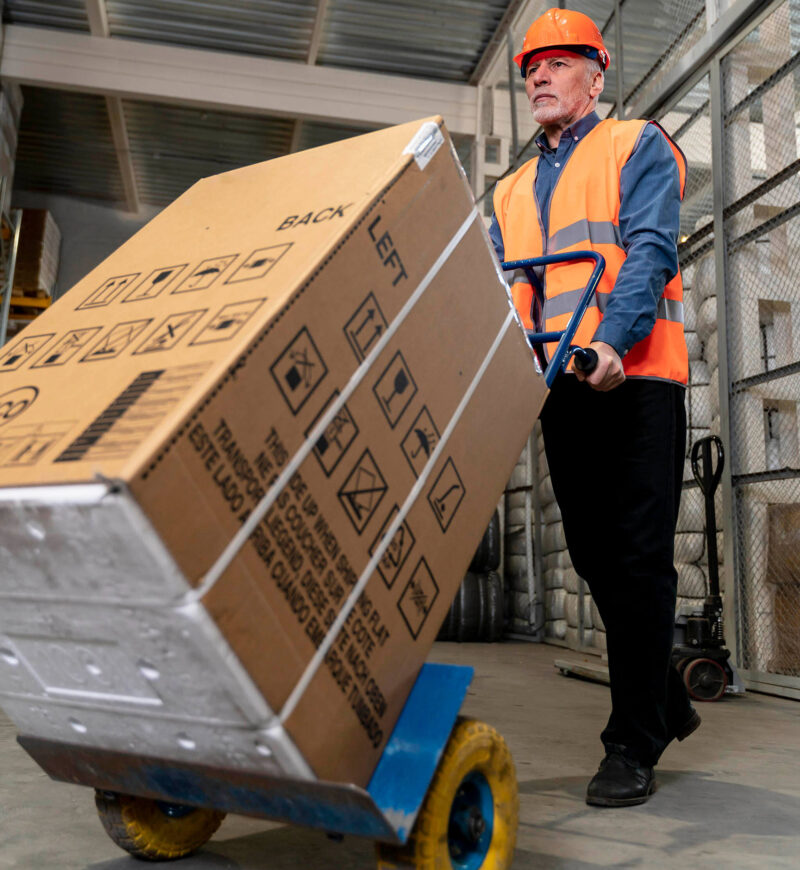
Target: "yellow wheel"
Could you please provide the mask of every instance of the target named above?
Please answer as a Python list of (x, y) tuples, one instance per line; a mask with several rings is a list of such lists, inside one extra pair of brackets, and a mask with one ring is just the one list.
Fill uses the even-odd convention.
[(96, 790), (95, 800), (99, 816), (107, 833), (116, 844), (137, 858), (153, 861), (174, 860), (190, 854), (205, 844), (219, 827), (225, 816), (223, 812), (163, 802), (145, 798)]
[(504, 740), (491, 726), (478, 721), (459, 717), (454, 728), (407, 843), (401, 847), (377, 844), (378, 870), (399, 870), (404, 867), (419, 870), (503, 870), (511, 867), (516, 838), (519, 805), (517, 783), (512, 757)]

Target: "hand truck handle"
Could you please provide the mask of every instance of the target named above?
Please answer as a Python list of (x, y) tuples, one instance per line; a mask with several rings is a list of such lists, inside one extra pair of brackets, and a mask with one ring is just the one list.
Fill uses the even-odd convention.
[(584, 348), (576, 347), (573, 351), (574, 363), (575, 369), (586, 375), (591, 374), (597, 367), (599, 360), (597, 352), (592, 347)]
[(578, 348), (581, 352), (580, 356), (571, 342), (590, 303), (605, 268), (605, 259), (601, 254), (588, 250), (581, 250), (547, 255), (539, 257), (502, 262), (501, 269), (508, 271), (519, 269), (527, 270), (537, 267), (559, 263), (591, 260), (595, 264), (589, 279), (578, 303), (564, 331), (549, 333), (528, 333), (528, 339), (532, 345), (552, 342), (558, 342), (545, 374), (546, 386), (550, 388), (557, 374), (564, 370), (573, 354), (576, 358), (575, 363), (577, 368), (583, 363), (592, 367), (579, 369), (585, 374), (589, 374), (597, 364), (597, 356), (593, 349)]

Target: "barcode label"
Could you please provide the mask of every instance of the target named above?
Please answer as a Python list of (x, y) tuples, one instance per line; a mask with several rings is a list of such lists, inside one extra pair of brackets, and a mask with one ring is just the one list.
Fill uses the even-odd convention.
[(123, 457), (140, 444), (144, 437), (149, 434), (157, 423), (187, 392), (208, 365), (202, 364), (181, 367), (169, 370), (163, 369), (140, 373), (103, 411), (54, 461), (59, 462), (73, 462), (88, 459), (98, 460)]

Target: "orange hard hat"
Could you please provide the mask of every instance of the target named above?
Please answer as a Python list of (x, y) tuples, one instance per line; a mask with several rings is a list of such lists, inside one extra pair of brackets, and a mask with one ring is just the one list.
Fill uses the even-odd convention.
[(605, 71), (610, 65), (610, 57), (603, 41), (601, 33), (591, 18), (580, 12), (563, 9), (551, 8), (532, 23), (525, 36), (522, 51), (514, 58), (524, 78), (529, 58), (539, 51), (556, 48), (563, 48), (571, 52), (597, 60)]

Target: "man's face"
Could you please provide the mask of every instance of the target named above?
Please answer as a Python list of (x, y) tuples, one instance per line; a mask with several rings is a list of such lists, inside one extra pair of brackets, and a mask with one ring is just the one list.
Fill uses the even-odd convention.
[(539, 125), (567, 125), (581, 116), (594, 98), (602, 91), (602, 74), (592, 71), (592, 66), (585, 58), (565, 55), (556, 57), (534, 58), (528, 65), (525, 84), (534, 119)]

